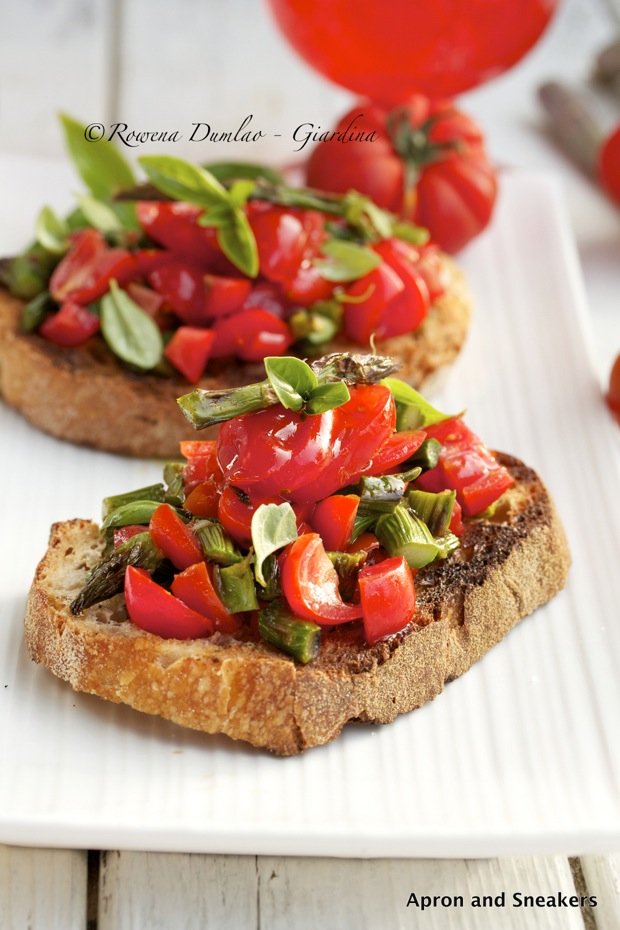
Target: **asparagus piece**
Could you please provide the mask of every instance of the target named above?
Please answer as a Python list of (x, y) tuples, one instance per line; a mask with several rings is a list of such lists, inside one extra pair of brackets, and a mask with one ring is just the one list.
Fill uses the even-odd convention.
[(116, 549), (93, 569), (87, 582), (70, 605), (71, 613), (77, 614), (96, 603), (106, 600), (123, 590), (126, 567), (131, 565), (153, 572), (165, 558), (147, 531), (136, 535)]
[(231, 538), (219, 522), (209, 520), (197, 523), (193, 528), (201, 546), (205, 558), (214, 563), (225, 566), (235, 564), (243, 561), (244, 557)]
[(320, 382), (344, 380), (347, 384), (366, 383), (376, 383), (396, 372), (401, 365), (390, 358), (382, 356), (341, 353), (332, 353), (313, 361), (310, 366), (317, 376)]
[(197, 389), (177, 399), (182, 412), (195, 429), (202, 429), (228, 420), (240, 415), (266, 409), (279, 403), (278, 397), (267, 379), (265, 381), (239, 388), (220, 390), (211, 390)]
[(164, 486), (160, 483), (152, 485), (121, 494), (109, 496), (103, 499), (102, 506), (102, 518), (105, 520), (111, 512), (126, 504), (138, 501), (164, 502)]
[(259, 612), (258, 626), (261, 637), (276, 647), (291, 655), (300, 662), (305, 664), (315, 658), (319, 649), (321, 634), (321, 627), (309, 621), (303, 620), (291, 613), (283, 601), (275, 600)]

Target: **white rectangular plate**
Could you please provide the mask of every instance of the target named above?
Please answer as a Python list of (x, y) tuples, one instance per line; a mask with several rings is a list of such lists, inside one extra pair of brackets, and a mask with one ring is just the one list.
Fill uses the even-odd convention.
[[(476, 299), (476, 314), (468, 343), (437, 403), (450, 411), (467, 407), (469, 424), (492, 446), (513, 453), (537, 469), (552, 492), (564, 520), (574, 559), (567, 590), (515, 629), (475, 667), (430, 704), (388, 726), (350, 725), (336, 742), (292, 759), (278, 759), (226, 739), (204, 736), (73, 691), (27, 658), (21, 624), (27, 591), (52, 521), (78, 516), (98, 518), (101, 497), (157, 480), (161, 466), (74, 448), (35, 431), (10, 410), (0, 408), (3, 449), (0, 660), (0, 841), (17, 844), (172, 851), (374, 857), (419, 856), (465, 857), (606, 851), (620, 847), (620, 674), (620, 546), (620, 493), (617, 437), (603, 404), (590, 355), (585, 303), (579, 266), (558, 190), (546, 177), (505, 176), (494, 226), (461, 257)], [(59, 202), (74, 185), (63, 168), (47, 171), (37, 185), (31, 163), (8, 161), (0, 165), (0, 202), (14, 201), (15, 210), (3, 210), (0, 244), (4, 251), (23, 244), (39, 206), (50, 199), (43, 186), (60, 183)]]

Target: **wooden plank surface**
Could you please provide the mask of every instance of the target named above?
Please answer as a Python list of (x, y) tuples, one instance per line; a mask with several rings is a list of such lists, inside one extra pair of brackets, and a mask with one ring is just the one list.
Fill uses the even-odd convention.
[(86, 926), (87, 900), (87, 852), (77, 851), (19, 848), (0, 845), (0, 927), (5, 930), (84, 930)]
[[(561, 857), (527, 859), (463, 860), (358, 860), (184, 855), (122, 852), (102, 854), (98, 929), (161, 930), (176, 925), (191, 929), (216, 927), (232, 930), (267, 926), (272, 930), (305, 930), (309, 928), (371, 930), (423, 927), (433, 930), (477, 930), (534, 927), (538, 930), (584, 930), (579, 906), (549, 906), (549, 899), (563, 894), (565, 900), (577, 894), (568, 861)], [(542, 898), (545, 903), (525, 906), (525, 895)], [(475, 896), (487, 896), (486, 906), (475, 907)]]
[(584, 881), (589, 893), (595, 896), (597, 900), (597, 905), (595, 913), (595, 924), (596, 930), (618, 930), (620, 926), (620, 854), (608, 856), (588, 856), (580, 858), (580, 863)]

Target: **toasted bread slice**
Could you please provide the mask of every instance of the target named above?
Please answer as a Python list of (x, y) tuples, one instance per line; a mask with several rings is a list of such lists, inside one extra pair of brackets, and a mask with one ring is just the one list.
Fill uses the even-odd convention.
[[(19, 316), (22, 303), (0, 288), (0, 393), (8, 404), (22, 413), (32, 424), (58, 438), (107, 451), (143, 457), (172, 457), (178, 455), (179, 440), (195, 438), (195, 434), (178, 409), (175, 399), (192, 388), (180, 377), (167, 378), (132, 372), (122, 365), (98, 337), (77, 348), (61, 348), (34, 334), (25, 334), (19, 331)], [(451, 260), (445, 257), (445, 293), (436, 303), (421, 327), (413, 333), (376, 343), (376, 351), (393, 357), (403, 365), (398, 375), (418, 388), (429, 390), (440, 373), (455, 360), (466, 338), (471, 312), (471, 300), (463, 274)], [(198, 386), (207, 389), (219, 389), (247, 384), (264, 379), (264, 364), (228, 363), (210, 363), (209, 373)], [(360, 348), (340, 337), (328, 345), (329, 352), (359, 352)], [(210, 438), (212, 431), (203, 433), (201, 438)]]
[(29, 596), (25, 621), (26, 641), (31, 656), (75, 688), (208, 733), (222, 733), (287, 756), (334, 739), (350, 719), (384, 724), (436, 697), (448, 682), (464, 673), (517, 623), (556, 594), (566, 582), (570, 559), (564, 532), (549, 493), (533, 471), (512, 457), (499, 458), (515, 478), (515, 485), (504, 495), (492, 519), (468, 520), (461, 547), (446, 558), (419, 571), (416, 578), (417, 606), (414, 619), (405, 630), (375, 645), (365, 646), (359, 630), (349, 625), (324, 636), (317, 659), (304, 666), (243, 630), (236, 638), (221, 634), (193, 641), (167, 640), (140, 630), (128, 620), (122, 594), (75, 617), (68, 607), (84, 583), (85, 572), (100, 558), (102, 541), (95, 523), (78, 519), (52, 526), (49, 548), (39, 566)]

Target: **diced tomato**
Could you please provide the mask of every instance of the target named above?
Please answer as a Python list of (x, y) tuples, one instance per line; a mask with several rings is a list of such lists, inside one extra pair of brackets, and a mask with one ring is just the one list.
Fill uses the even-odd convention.
[(230, 633), (236, 632), (242, 625), (242, 618), (229, 612), (219, 598), (213, 585), (211, 574), (205, 562), (200, 562), (189, 567), (174, 577), (171, 587), (174, 594), (179, 599), (193, 609), (209, 618), (213, 628), (219, 632)]
[(363, 533), (353, 542), (347, 547), (347, 552), (351, 553), (364, 552), (369, 553), (380, 548), (381, 544), (377, 537), (372, 533), (366, 532)]
[(283, 318), (289, 313), (291, 308), (289, 303), (285, 298), (280, 287), (278, 285), (268, 281), (259, 281), (254, 283), (248, 296), (243, 304), (243, 309), (259, 308), (267, 311), (279, 318)]
[(100, 321), (98, 316), (81, 304), (67, 300), (57, 312), (47, 317), (39, 328), (39, 334), (50, 342), (63, 347), (75, 347), (83, 344), (100, 329)]
[(189, 326), (180, 326), (174, 333), (170, 341), (164, 349), (164, 355), (184, 376), (190, 383), (195, 384), (200, 380), (204, 372), (215, 336), (212, 330)]
[(207, 319), (205, 312), (205, 288), (202, 270), (186, 261), (177, 260), (159, 266), (151, 271), (147, 276), (149, 282), (156, 292), (162, 296), (183, 322), (189, 325), (206, 325)]
[(363, 567), (359, 573), (358, 578), (365, 635), (368, 643), (373, 644), (403, 629), (413, 618), (416, 602), (414, 581), (404, 557), (400, 556), (387, 559), (377, 564)]
[(204, 275), (205, 295), (204, 311), (207, 318), (226, 316), (241, 308), (251, 292), (251, 282), (244, 278), (234, 278), (211, 275)]
[(347, 336), (361, 345), (367, 345), (374, 333), (381, 335), (383, 312), (387, 305), (405, 291), (405, 286), (399, 275), (384, 261), (367, 274), (347, 285), (344, 290), (347, 296), (355, 299), (344, 303), (344, 324)]
[(319, 533), (327, 550), (334, 551), (343, 551), (350, 545), (353, 533), (354, 524), (360, 499), (358, 495), (352, 494), (350, 495), (335, 495), (328, 497), (317, 503), (309, 522), (315, 532)]
[(290, 607), (297, 616), (314, 621), (320, 625), (339, 624), (360, 618), (362, 614), (361, 606), (343, 602), (339, 592), (338, 576), (334, 567), (327, 556), (320, 536), (314, 532), (302, 535), (285, 550), (281, 575), (281, 581), (283, 592)]
[(462, 535), (464, 531), (464, 527), (462, 519), (462, 509), (457, 499), (455, 500), (449, 526), (449, 531), (458, 536)]
[(184, 469), (183, 477), (186, 494), (190, 494), (194, 487), (200, 484), (209, 483), (213, 485), (214, 493), (219, 494), (224, 487), (225, 481), (223, 473), (217, 460), (215, 440), (204, 440), (202, 441), (184, 441), (180, 443), (181, 454), (187, 458), (188, 462)]
[(380, 475), (387, 474), (390, 470), (404, 462), (418, 450), (426, 437), (426, 432), (419, 430), (397, 432), (389, 437), (374, 455), (371, 466), (367, 469), (366, 474), (371, 475)]
[(442, 256), (438, 245), (432, 241), (422, 246), (418, 247), (419, 257), (416, 263), (416, 270), (424, 280), (428, 290), (431, 303), (433, 303), (445, 293), (446, 287), (444, 281), (446, 270), (445, 260)]
[(284, 288), (284, 292), (287, 299), (296, 305), (309, 306), (319, 301), (325, 301), (332, 297), (335, 285), (322, 276), (318, 268), (306, 259), (300, 266), (295, 274)]
[(446, 489), (457, 490), (457, 500), (466, 516), (476, 516), (502, 495), (514, 482), (508, 471), (497, 462), (496, 458), (460, 418), (456, 417), (425, 428), (427, 436), (438, 440), (442, 445), (437, 466), (422, 474), (416, 481), (416, 486), (428, 491), (439, 492)]
[(145, 285), (135, 282), (129, 282), (126, 288), (128, 294), (139, 306), (153, 318), (155, 318), (166, 302), (163, 296)]
[(391, 238), (380, 242), (373, 247), (399, 277), (403, 283), (405, 289), (398, 296), (387, 302), (381, 314), (377, 332), (380, 337), (391, 337), (404, 334), (417, 329), (427, 315), (430, 308), (431, 302), (428, 288), (424, 279), (416, 267), (417, 252), (401, 239)]
[(262, 498), (248, 504), (242, 500), (232, 487), (226, 486), (220, 495), (218, 503), (218, 518), (233, 540), (246, 549), (252, 545), (251, 526), (252, 517), (255, 511), (261, 503), (282, 503), (282, 498), (275, 496)]
[(179, 599), (156, 583), (145, 570), (128, 565), (125, 576), (124, 591), (128, 614), (134, 624), (144, 630), (164, 638), (190, 639), (208, 636), (212, 631), (212, 625), (209, 620), (183, 603)]
[(94, 229), (88, 228), (76, 234), (72, 246), (56, 267), (51, 277), (49, 289), (52, 296), (58, 303), (69, 301), (85, 304), (92, 302), (106, 293), (109, 288), (109, 281), (113, 278), (121, 285), (130, 280), (136, 273), (136, 264), (132, 254), (125, 249), (109, 247), (101, 233)]
[(177, 256), (182, 256), (197, 264), (204, 271), (212, 270), (226, 273), (227, 269), (232, 267), (218, 247), (216, 228), (199, 226), (197, 219), (204, 211), (198, 206), (182, 202), (138, 201), (136, 205), (137, 218), (142, 227), (151, 239), (167, 248)]
[(246, 212), (258, 246), (260, 270), (262, 275), (269, 280), (280, 283), (288, 281), (294, 276), (303, 259), (308, 240), (308, 230), (304, 225), (304, 212), (270, 204), (263, 201), (250, 201), (246, 206)]
[(121, 545), (134, 536), (146, 532), (146, 527), (142, 525), (128, 525), (114, 529), (113, 534), (113, 543), (115, 548)]
[(218, 517), (218, 507), (221, 491), (213, 480), (210, 479), (206, 481), (196, 485), (187, 496), (183, 505), (184, 509), (188, 511), (195, 516), (208, 519), (214, 519)]
[(179, 256), (175, 253), (157, 248), (144, 248), (140, 249), (136, 249), (133, 253), (136, 265), (138, 276), (142, 278), (146, 278), (153, 271), (160, 268), (164, 265), (177, 261)]
[(167, 558), (172, 562), (175, 567), (181, 570), (203, 559), (202, 551), (193, 533), (182, 521), (170, 505), (163, 503), (154, 511), (149, 524), (149, 530), (155, 543)]
[(284, 354), (293, 342), (294, 338), (288, 324), (268, 311), (258, 308), (240, 311), (230, 316), (216, 320), (213, 327), (215, 338), (212, 353), (214, 358), (235, 355), (245, 361), (261, 361), (268, 356), (279, 356)]

